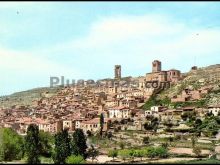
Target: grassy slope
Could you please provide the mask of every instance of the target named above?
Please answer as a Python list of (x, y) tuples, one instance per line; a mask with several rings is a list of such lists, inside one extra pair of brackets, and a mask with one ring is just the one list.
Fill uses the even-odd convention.
[(52, 95), (56, 93), (60, 88), (61, 87), (52, 88), (46, 87), (42, 87), (44, 88), (37, 88), (30, 90), (19, 92), (15, 93), (11, 95), (5, 96), (0, 97), (0, 107), (11, 107), (13, 105), (30, 105), (33, 100), (40, 99), (42, 97), (42, 93), (47, 92)]

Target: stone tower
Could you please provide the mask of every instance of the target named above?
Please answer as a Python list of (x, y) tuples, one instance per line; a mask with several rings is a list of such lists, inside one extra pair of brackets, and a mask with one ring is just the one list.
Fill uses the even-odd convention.
[(115, 71), (114, 69), (115, 73), (115, 79), (121, 79), (121, 65), (115, 65)]
[(152, 70), (153, 74), (155, 72), (160, 72), (161, 70), (161, 62), (157, 60), (154, 60), (152, 63)]

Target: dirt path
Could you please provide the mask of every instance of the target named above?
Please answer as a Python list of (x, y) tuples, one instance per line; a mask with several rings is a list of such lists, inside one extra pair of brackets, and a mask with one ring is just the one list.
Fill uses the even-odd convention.
[[(171, 153), (180, 154), (188, 154), (195, 155), (192, 150), (191, 148), (172, 148), (168, 151)], [(202, 154), (208, 154), (211, 152), (208, 150), (202, 150)]]

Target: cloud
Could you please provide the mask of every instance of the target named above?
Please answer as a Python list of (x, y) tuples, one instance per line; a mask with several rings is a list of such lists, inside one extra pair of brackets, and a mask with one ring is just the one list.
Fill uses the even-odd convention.
[(196, 65), (201, 66), (205, 66), (217, 63), (220, 59), (220, 50), (218, 44), (220, 41), (220, 29), (217, 27), (207, 28), (208, 25), (198, 26), (181, 21), (169, 15), (148, 14), (146, 15), (133, 16), (131, 15), (119, 15), (100, 17), (88, 27), (88, 31), (83, 35), (70, 41), (65, 42), (54, 45), (45, 49), (22, 52), (0, 49), (0, 66), (1, 72), (7, 70), (13, 70), (13, 73), (18, 73), (24, 75), (38, 75), (39, 81), (50, 74), (61, 75), (66, 75), (69, 77), (92, 78), (97, 79), (102, 78), (113, 77), (113, 68), (115, 64), (122, 64), (122, 76), (139, 76), (151, 71), (151, 63), (154, 59), (158, 59), (162, 61), (162, 66), (164, 70), (175, 68), (184, 72), (189, 70), (191, 66), (195, 64), (194, 59), (197, 59)]
[(160, 15), (145, 15), (143, 16), (118, 16), (106, 18), (100, 18), (100, 20), (96, 22), (92, 25), (88, 34), (86, 37), (73, 42), (74, 47), (80, 47), (89, 48), (110, 46), (113, 44), (119, 44), (123, 42), (132, 42), (132, 40), (139, 40), (145, 38), (145, 41), (154, 40), (154, 38), (158, 38), (166, 36), (174, 35), (181, 32), (185, 24), (177, 23), (170, 25), (170, 20)]
[[(167, 15), (147, 14), (149, 15), (136, 16), (124, 15), (105, 17), (101, 17), (95, 22), (91, 26), (87, 34), (83, 37), (74, 40), (70, 42), (64, 43), (56, 47), (56, 50), (69, 50), (74, 54), (80, 56), (76, 59), (86, 59), (89, 61), (93, 61), (95, 70), (102, 65), (106, 67), (112, 66), (119, 63), (126, 69), (124, 73), (132, 75), (132, 71), (136, 71), (136, 76), (138, 68), (142, 75), (150, 70), (151, 61), (155, 59), (161, 60), (165, 66), (164, 69), (176, 68), (185, 71), (189, 70), (196, 56), (198, 60), (198, 65), (208, 65), (217, 61), (219, 52), (218, 45), (220, 41), (220, 28), (207, 28), (207, 25), (203, 27), (199, 27), (192, 24), (187, 24)], [(209, 57), (213, 56), (214, 58), (207, 60), (205, 58)], [(188, 61), (183, 64), (184, 59)]]
[(0, 84), (1, 88), (0, 90), (0, 94), (8, 94), (13, 92), (18, 91), (29, 89), (36, 87), (50, 86), (50, 77), (57, 77), (64, 76), (66, 80), (78, 79), (82, 77), (80, 71), (73, 67), (69, 67), (64, 64), (60, 64), (59, 62), (53, 62), (46, 58), (43, 58), (34, 53), (21, 51), (14, 51), (6, 49), (0, 48), (0, 68), (1, 80)]
[[(67, 74), (74, 73), (74, 71), (75, 70), (72, 70), (66, 66), (58, 63), (52, 62), (49, 60), (45, 58), (40, 57), (37, 55), (33, 53), (27, 52), (23, 52), (15, 51), (4, 49), (0, 49), (0, 68), (6, 70), (13, 70), (18, 72), (22, 72), (40, 75), (60, 74)], [(77, 75), (76, 73), (75, 71), (75, 73)]]

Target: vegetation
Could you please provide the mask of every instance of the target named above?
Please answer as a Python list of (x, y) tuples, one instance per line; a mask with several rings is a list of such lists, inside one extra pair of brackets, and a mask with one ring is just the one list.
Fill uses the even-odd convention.
[(154, 130), (152, 131), (156, 132), (158, 128), (159, 122), (158, 118), (152, 118), (150, 122), (146, 122), (144, 125), (145, 130)]
[(134, 157), (140, 158), (142, 162), (142, 158), (147, 155), (147, 151), (145, 150), (144, 150), (138, 149), (140, 150), (135, 150), (134, 153)]
[(42, 131), (39, 132), (40, 150), (40, 154), (45, 157), (51, 157), (52, 155), (52, 146), (54, 143), (54, 138), (50, 133)]
[(193, 153), (198, 157), (202, 156), (201, 155), (201, 149), (198, 147), (194, 147), (193, 149)]
[(207, 106), (207, 100), (205, 99), (200, 99), (202, 100), (193, 101), (179, 102), (177, 102), (171, 103), (171, 106), (175, 108), (182, 107), (193, 106), (199, 108)]
[(70, 140), (69, 135), (68, 137), (68, 132), (65, 128), (65, 130), (63, 130), (55, 135), (55, 147), (54, 152), (53, 159), (56, 165), (57, 164), (64, 164), (66, 160), (67, 157), (71, 155)]
[(129, 155), (130, 151), (126, 149), (122, 150), (121, 149), (118, 153), (118, 154), (121, 158), (123, 161), (124, 159), (124, 163), (126, 159), (130, 157), (130, 153)]
[(84, 134), (82, 129), (76, 129), (72, 136), (71, 149), (72, 147), (72, 154), (76, 155), (80, 155), (84, 157), (85, 160), (87, 156), (86, 149), (87, 149), (86, 138), (85, 134)]
[(88, 157), (92, 159), (92, 163), (94, 161), (99, 154), (99, 151), (97, 149), (96, 150), (92, 144), (91, 148), (89, 148), (88, 153)]
[(152, 158), (159, 157), (160, 158), (164, 158), (168, 157), (168, 152), (167, 148), (161, 147), (148, 147), (146, 153), (147, 153), (147, 157)]
[(101, 113), (100, 118), (100, 136), (102, 137), (103, 130), (104, 124), (104, 117), (103, 113)]
[(197, 133), (198, 134), (202, 133), (201, 132), (205, 135), (209, 137), (212, 137), (216, 135), (217, 134), (220, 127), (220, 121), (219, 117), (215, 116), (207, 116), (203, 119), (205, 120), (198, 120), (200, 119), (192, 121), (192, 126), (194, 126), (193, 132)]
[(168, 157), (168, 152), (167, 148), (161, 147), (161, 146), (159, 147), (149, 147), (141, 149), (136, 149), (138, 150), (133, 149), (129, 149), (119, 150), (118, 153), (119, 157), (121, 157), (124, 161), (128, 159), (132, 159), (132, 162), (136, 156), (136, 158), (140, 158), (142, 160), (143, 157), (154, 158), (164, 158)]
[(150, 143), (150, 138), (148, 136), (143, 138), (143, 143), (147, 145), (148, 144)]
[(68, 156), (65, 161), (67, 164), (85, 164), (85, 160), (84, 160), (83, 156), (79, 155), (75, 156), (77, 155), (70, 155), (72, 156)]
[(146, 110), (149, 110), (151, 107), (159, 104), (159, 102), (160, 101), (156, 100), (156, 95), (152, 95), (147, 101), (147, 103), (146, 101), (142, 108)]
[(13, 130), (9, 128), (0, 128), (0, 161), (5, 161), (18, 160), (22, 158), (23, 156), (23, 151), (24, 139)]
[(39, 129), (38, 126), (34, 124), (30, 124), (27, 130), (27, 134), (25, 138), (25, 152), (27, 156), (27, 163), (30, 164), (39, 164), (40, 162), (40, 158), (39, 160), (40, 154), (40, 149), (39, 151), (40, 145)]
[(115, 148), (114, 150), (110, 150), (108, 153), (108, 156), (113, 158), (114, 161), (114, 158), (118, 156), (118, 152)]

